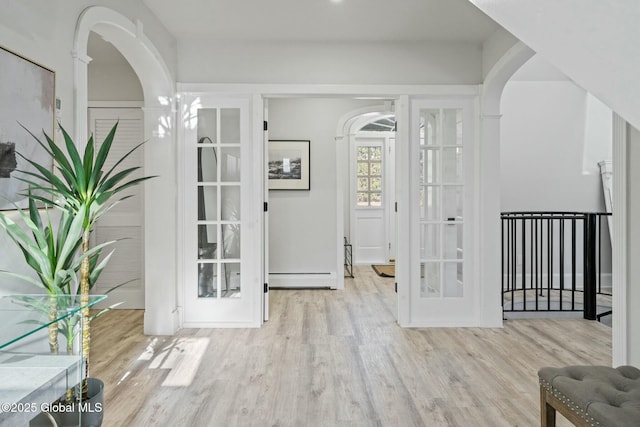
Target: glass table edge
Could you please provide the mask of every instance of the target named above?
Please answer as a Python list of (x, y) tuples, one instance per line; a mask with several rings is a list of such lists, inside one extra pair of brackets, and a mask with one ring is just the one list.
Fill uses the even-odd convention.
[[(13, 344), (36, 332), (46, 328), (50, 325), (70, 317), (84, 309), (91, 307), (97, 303), (106, 299), (108, 295), (90, 295), (87, 303), (83, 304), (82, 303), (72, 304), (64, 308), (58, 314), (54, 320), (47, 320), (23, 333), (17, 334), (13, 337), (6, 339), (0, 341), (0, 350)], [(59, 299), (66, 299), (70, 301), (77, 300), (78, 296), (58, 295), (34, 294), (13, 294), (0, 296), (0, 302), (10, 299), (18, 300), (21, 299), (28, 299), (46, 301), (51, 301), (52, 298)], [(6, 310), (2, 308), (0, 303), (0, 320), (2, 317), (2, 312)]]

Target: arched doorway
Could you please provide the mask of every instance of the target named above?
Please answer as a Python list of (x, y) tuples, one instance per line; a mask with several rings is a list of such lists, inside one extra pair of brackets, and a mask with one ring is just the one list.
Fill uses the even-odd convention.
[[(88, 65), (88, 94), (89, 98), (88, 129), (98, 148), (116, 122), (118, 126), (112, 148), (113, 153), (125, 153), (131, 151), (143, 141), (144, 124), (143, 115), (144, 96), (138, 77), (126, 60), (113, 45), (102, 39), (98, 34), (91, 32), (88, 47), (88, 53), (92, 60)], [(102, 303), (104, 308), (117, 304), (119, 309), (144, 309), (144, 261), (143, 240), (144, 186), (135, 186), (126, 190), (126, 199), (114, 206), (109, 213), (96, 224), (92, 234), (95, 245), (110, 241), (119, 241), (92, 292), (98, 294), (109, 294), (109, 298)], [(144, 166), (143, 159), (145, 146), (142, 146), (132, 152), (121, 166), (123, 168), (141, 168), (135, 172), (135, 177), (140, 177)], [(107, 167), (112, 167), (118, 156), (113, 156), (107, 160)]]
[[(345, 262), (343, 255), (344, 251), (343, 246), (346, 240), (351, 241), (353, 215), (352, 214), (351, 173), (352, 168), (351, 161), (352, 155), (350, 142), (352, 135), (366, 123), (385, 116), (393, 115), (393, 102), (389, 100), (383, 104), (368, 106), (351, 111), (343, 115), (338, 122), (336, 134), (336, 191), (337, 201), (336, 205), (337, 229), (336, 240), (338, 247), (337, 271), (341, 271)], [(337, 289), (344, 289), (344, 277), (337, 275)]]
[(144, 138), (147, 142), (143, 160), (145, 174), (158, 176), (145, 184), (143, 232), (145, 285), (145, 334), (173, 334), (179, 327), (176, 294), (177, 269), (176, 264), (178, 245), (176, 233), (177, 213), (175, 208), (177, 204), (176, 179), (178, 161), (175, 150), (174, 115), (173, 111), (175, 90), (172, 77), (157, 50), (145, 35), (140, 22), (133, 22), (125, 16), (105, 7), (89, 7), (82, 12), (77, 22), (74, 40), (75, 101), (74, 105), (75, 125), (75, 136), (78, 141), (83, 141), (88, 133), (87, 127), (88, 101), (88, 74), (87, 65), (91, 59), (86, 53), (90, 32), (95, 32), (116, 47), (129, 63), (138, 77), (144, 93)]
[(353, 247), (353, 263), (358, 264), (383, 264), (395, 261), (395, 218), (393, 206), (395, 199), (395, 132), (396, 126), (395, 115), (391, 112), (376, 112), (363, 115), (353, 122), (349, 134), (349, 185), (350, 217), (348, 235)]

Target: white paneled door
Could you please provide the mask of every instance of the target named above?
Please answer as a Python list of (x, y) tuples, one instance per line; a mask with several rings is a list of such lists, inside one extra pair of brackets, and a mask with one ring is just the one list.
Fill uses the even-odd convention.
[[(133, 196), (118, 204), (102, 217), (94, 228), (93, 237), (96, 243), (114, 240), (119, 240), (110, 247), (106, 248), (105, 253), (114, 250), (112, 257), (94, 288), (92, 293), (103, 294), (112, 288), (128, 281), (128, 283), (110, 293), (106, 305), (122, 303), (118, 308), (141, 309), (145, 308), (144, 287), (143, 225), (144, 211), (143, 184), (127, 189), (123, 196)], [(110, 155), (105, 165), (105, 172), (111, 168), (115, 162), (144, 140), (143, 131), (143, 114), (141, 108), (89, 108), (89, 132), (94, 135), (96, 143), (96, 151), (115, 123), (119, 122)], [(132, 167), (143, 167), (143, 146), (134, 152), (119, 166), (120, 170)], [(143, 168), (132, 176), (142, 176)]]
[(386, 222), (386, 198), (388, 194), (384, 191), (385, 145), (385, 137), (355, 137), (352, 158), (352, 174), (353, 203), (352, 210), (354, 218), (354, 262), (360, 264), (368, 264), (383, 263), (387, 261)]
[(183, 326), (190, 327), (257, 326), (261, 323), (262, 285), (260, 266), (260, 212), (256, 212), (260, 204), (262, 188), (255, 189), (251, 184), (253, 173), (262, 173), (253, 170), (250, 107), (249, 99), (220, 99), (215, 97), (186, 94), (183, 98), (184, 125), (184, 247)]
[(395, 258), (395, 219), (393, 212), (395, 198), (394, 177), (394, 151), (395, 139), (388, 135), (381, 136), (374, 133), (362, 133), (351, 137), (351, 164), (350, 168), (353, 172), (351, 178), (351, 192), (352, 196), (351, 221), (353, 231), (352, 238), (354, 246), (354, 262), (360, 264), (367, 264), (386, 263)]
[(474, 162), (472, 104), (466, 101), (435, 101), (417, 100), (412, 103), (411, 136), (414, 185), (412, 189), (415, 221), (412, 225), (416, 231), (411, 284), (411, 324), (418, 326), (424, 325), (461, 326), (473, 324), (476, 314), (474, 279), (472, 272), (473, 258), (473, 216), (474, 212), (473, 193)]

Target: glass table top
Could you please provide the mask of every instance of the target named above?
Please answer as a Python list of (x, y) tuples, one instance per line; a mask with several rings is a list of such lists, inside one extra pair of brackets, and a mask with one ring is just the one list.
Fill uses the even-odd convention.
[(41, 295), (9, 295), (0, 297), (0, 322), (2, 326), (0, 330), (0, 350), (56, 322), (73, 316), (84, 308), (89, 307), (105, 299), (107, 295), (90, 295), (87, 303), (82, 304), (78, 296), (63, 295), (59, 296)]

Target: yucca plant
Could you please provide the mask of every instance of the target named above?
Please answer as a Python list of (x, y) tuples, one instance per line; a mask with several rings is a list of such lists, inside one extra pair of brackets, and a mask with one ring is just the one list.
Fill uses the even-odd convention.
[[(21, 303), (39, 311), (48, 313), (49, 322), (56, 319), (58, 310), (64, 309), (77, 300), (78, 286), (77, 276), (84, 257), (88, 257), (92, 271), (91, 286), (95, 283), (109, 258), (111, 253), (98, 265), (97, 262), (104, 247), (115, 242), (105, 242), (96, 246), (82, 256), (77, 253), (81, 245), (82, 227), (82, 216), (74, 216), (68, 211), (62, 209), (56, 232), (54, 229), (48, 209), (44, 211), (44, 222), (34, 199), (29, 199), (28, 213), (18, 208), (22, 226), (4, 215), (0, 215), (0, 226), (16, 244), (22, 253), (27, 264), (36, 273), (37, 277), (26, 275), (4, 270), (0, 272), (26, 281), (42, 289), (51, 297), (48, 303), (44, 303), (40, 299), (27, 297), (16, 297)], [(73, 353), (73, 342), (76, 331), (75, 326), (76, 318), (72, 318), (49, 325), (49, 342), (50, 352), (56, 355), (59, 351), (58, 332), (66, 338), (67, 354)]]
[[(81, 264), (77, 251), (81, 243), (82, 225), (81, 219), (74, 218), (66, 210), (61, 213), (58, 229), (55, 234), (48, 210), (45, 213), (45, 222), (43, 222), (34, 200), (29, 198), (29, 207), (28, 214), (22, 210), (18, 209), (22, 222), (26, 226), (26, 230), (5, 215), (0, 215), (0, 225), (20, 249), (26, 262), (37, 273), (37, 278), (8, 271), (1, 272), (22, 279), (43, 289), (51, 297), (48, 305), (36, 308), (48, 312), (49, 321), (55, 320), (58, 311), (57, 298), (63, 295), (69, 295), (71, 291), (71, 284)], [(58, 326), (54, 323), (49, 326), (49, 345), (51, 353), (58, 353)]]
[[(81, 233), (80, 246), (81, 256), (79, 292), (82, 304), (87, 305), (91, 287), (92, 273), (91, 257), (87, 256), (90, 251), (90, 237), (95, 223), (116, 204), (130, 197), (121, 192), (152, 177), (130, 178), (139, 167), (133, 167), (118, 171), (118, 166), (144, 143), (140, 143), (115, 162), (107, 172), (103, 171), (113, 143), (118, 124), (116, 122), (97, 151), (93, 136), (89, 138), (82, 156), (72, 139), (62, 126), (60, 127), (64, 140), (64, 149), (60, 148), (45, 132), (45, 142), (27, 130), (44, 150), (52, 157), (55, 171), (51, 171), (44, 166), (25, 157), (20, 156), (33, 167), (34, 171), (21, 171), (26, 177), (19, 178), (30, 185), (31, 189), (38, 193), (30, 193), (29, 198), (42, 203), (47, 206), (57, 206), (81, 222)], [(90, 329), (89, 308), (83, 311), (82, 342), (85, 378), (89, 377)], [(82, 391), (86, 393), (86, 383)]]

